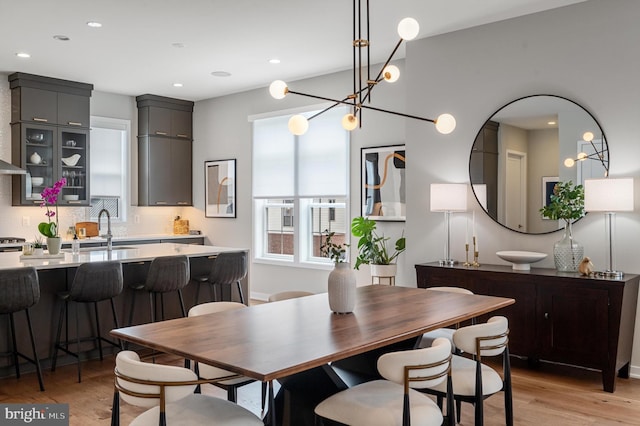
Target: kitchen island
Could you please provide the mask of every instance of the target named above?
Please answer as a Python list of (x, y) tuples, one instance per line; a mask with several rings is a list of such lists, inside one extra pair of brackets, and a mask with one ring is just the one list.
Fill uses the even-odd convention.
[[(220, 253), (248, 249), (173, 243), (158, 243), (154, 244), (128, 244), (124, 246), (114, 246), (110, 252), (104, 247), (84, 247), (76, 256), (68, 250), (63, 250), (64, 256), (57, 258), (41, 258), (22, 256), (20, 252), (0, 253), (0, 270), (29, 266), (37, 268), (41, 293), (40, 302), (30, 309), (36, 338), (38, 354), (44, 368), (48, 368), (59, 317), (60, 302), (56, 293), (66, 290), (73, 280), (77, 268), (81, 263), (117, 260), (123, 263), (124, 287), (123, 291), (115, 300), (118, 318), (121, 326), (129, 325), (124, 323), (128, 318), (132, 293), (129, 284), (144, 282), (151, 261), (156, 257), (176, 255), (186, 255), (190, 262), (191, 276), (206, 275), (210, 271), (213, 260)], [(149, 301), (147, 297), (138, 297), (134, 309), (134, 324), (150, 322)], [(111, 329), (115, 328), (108, 303), (100, 306), (101, 332), (106, 336)], [(175, 318), (181, 316), (177, 295), (169, 294), (165, 298), (165, 310), (166, 318)], [(86, 311), (80, 311), (81, 327), (81, 335), (88, 335), (94, 321), (93, 316), (86, 306), (79, 306)], [(9, 343), (6, 337), (8, 328), (3, 317), (0, 329), (0, 352), (8, 352)], [(190, 283), (183, 291), (187, 311), (193, 304), (196, 284)], [(14, 374), (10, 357), (0, 358), (0, 377)], [(29, 348), (28, 333), (18, 332), (18, 347)], [(26, 330), (26, 321), (23, 315), (16, 315), (16, 330)], [(76, 362), (72, 357), (59, 358), (58, 365)], [(20, 365), (26, 372), (34, 369), (31, 364)], [(236, 294), (228, 294), (229, 289), (225, 289), (227, 298), (238, 300)], [(87, 355), (91, 357), (97, 357), (97, 349)], [(92, 349), (92, 343), (87, 343), (86, 349)], [(245, 294), (249, 294), (245, 284)]]

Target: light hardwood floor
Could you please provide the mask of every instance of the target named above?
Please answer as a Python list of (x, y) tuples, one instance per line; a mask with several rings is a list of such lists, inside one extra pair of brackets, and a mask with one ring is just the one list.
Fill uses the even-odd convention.
[[(514, 359), (513, 364), (514, 408), (516, 425), (570, 426), (575, 425), (640, 425), (640, 379), (617, 379), (617, 391), (612, 394), (601, 391), (600, 373), (559, 366), (544, 364), (537, 370), (528, 369), (524, 363)], [(75, 365), (59, 367), (54, 374), (45, 370), (45, 392), (39, 392), (35, 374), (26, 374), (20, 380), (9, 378), (0, 380), (0, 403), (70, 403), (70, 424), (81, 426), (109, 424), (113, 392), (113, 378), (114, 356), (109, 356), (103, 361), (90, 361), (83, 364), (83, 383), (76, 383)], [(485, 425), (504, 425), (503, 397), (501, 393), (485, 400)], [(259, 400), (260, 384), (252, 384), (239, 389), (239, 403), (258, 414), (260, 410)], [(142, 409), (123, 404), (121, 411), (121, 424), (128, 424)], [(463, 404), (462, 426), (473, 425), (473, 409), (471, 405)], [(164, 355), (157, 358), (157, 362), (182, 365), (182, 360), (171, 356)], [(226, 393), (208, 385), (203, 392), (224, 398)]]

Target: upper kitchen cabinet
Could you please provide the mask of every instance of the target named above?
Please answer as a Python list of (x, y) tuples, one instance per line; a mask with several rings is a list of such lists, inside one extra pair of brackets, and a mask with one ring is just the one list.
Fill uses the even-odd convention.
[(146, 94), (137, 97), (138, 115), (138, 206), (179, 206), (192, 205), (192, 122), (193, 102), (182, 100)]
[(63, 188), (58, 205), (89, 205), (89, 119), (90, 98), (93, 87), (91, 84), (81, 83), (22, 73), (15, 73), (9, 76), (11, 95), (12, 163), (27, 170), (27, 174), (12, 176), (12, 205), (39, 205), (41, 201), (40, 193), (46, 187), (50, 187), (63, 176), (68, 182)]
[(193, 102), (147, 94), (136, 97), (139, 115), (138, 132), (139, 136), (147, 135), (152, 136), (165, 136), (184, 139), (192, 139), (192, 122)]

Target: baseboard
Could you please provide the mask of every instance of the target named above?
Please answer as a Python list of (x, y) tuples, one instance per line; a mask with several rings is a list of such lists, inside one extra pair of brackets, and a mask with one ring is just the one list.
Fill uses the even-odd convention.
[(630, 368), (630, 377), (636, 379), (640, 379), (640, 366), (635, 366), (631, 365)]

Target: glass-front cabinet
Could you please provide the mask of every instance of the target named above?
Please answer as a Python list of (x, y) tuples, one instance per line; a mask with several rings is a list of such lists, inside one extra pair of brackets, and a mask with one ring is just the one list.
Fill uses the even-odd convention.
[(12, 204), (24, 206), (29, 205), (40, 205), (42, 201), (41, 192), (62, 178), (66, 178), (67, 183), (62, 189), (57, 203), (62, 206), (88, 206), (90, 202), (89, 181), (89, 101), (93, 86), (89, 84), (61, 80), (22, 73), (15, 73), (9, 76), (10, 87), (12, 92), (12, 117), (11, 121), (12, 137), (12, 163), (26, 170), (26, 175), (13, 175), (12, 194)]

